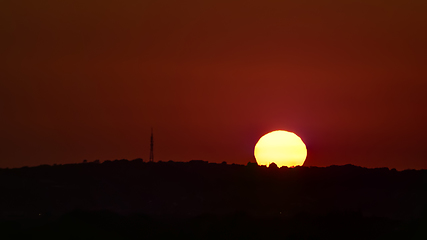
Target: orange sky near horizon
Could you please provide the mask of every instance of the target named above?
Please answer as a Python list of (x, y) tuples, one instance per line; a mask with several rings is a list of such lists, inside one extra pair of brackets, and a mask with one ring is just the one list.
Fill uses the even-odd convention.
[(260, 137), (270, 131), (281, 129), (297, 133), (307, 145), (308, 155), (304, 166), (321, 166), (351, 164), (367, 167), (412, 168), (427, 168), (426, 134), (427, 72), (425, 65), (427, 61), (427, 3), (423, 1), (380, 1), (376, 0), (342, 1), (334, 0), (320, 1), (212, 1), (144, 1), (128, 0), (120, 1), (46, 0), (41, 2), (27, 1), (1, 1), (0, 6), (0, 62), (0, 167), (15, 167), (78, 162), (95, 160), (149, 158), (150, 127), (154, 127), (156, 160), (188, 161), (193, 159), (244, 164), (254, 160), (253, 148)]

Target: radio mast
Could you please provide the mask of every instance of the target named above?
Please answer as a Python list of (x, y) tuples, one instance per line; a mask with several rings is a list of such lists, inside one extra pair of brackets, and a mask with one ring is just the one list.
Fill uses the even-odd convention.
[(151, 136), (150, 149), (150, 153), (149, 162), (153, 162), (154, 160), (153, 146), (154, 146), (153, 132), (153, 128), (151, 128)]

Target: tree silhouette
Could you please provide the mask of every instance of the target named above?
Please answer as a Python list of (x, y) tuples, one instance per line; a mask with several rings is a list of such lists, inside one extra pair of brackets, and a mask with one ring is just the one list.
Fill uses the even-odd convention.
[(276, 165), (273, 161), (271, 164), (270, 162), (269, 169), (278, 169), (277, 163)]
[(383, 168), (370, 169), (349, 165), (344, 166), (279, 168), (272, 162), (268, 168), (250, 162), (246, 165), (214, 163), (198, 160), (187, 162), (143, 162), (141, 158), (130, 161), (122, 159), (82, 163), (50, 166), (45, 165), (15, 169), (0, 169), (0, 229), (4, 235), (20, 233), (16, 239), (32, 236), (44, 236), (48, 239), (55, 239), (62, 230), (70, 231), (72, 227), (77, 236), (86, 232), (93, 236), (114, 236), (125, 240), (135, 234), (141, 238), (157, 239), (177, 237), (182, 238), (209, 239), (223, 239), (227, 236), (243, 239), (293, 239), (404, 239), (414, 235), (425, 240), (424, 228), (427, 217), (426, 205), (427, 191), (426, 184), (427, 170), (410, 170), (400, 171)]

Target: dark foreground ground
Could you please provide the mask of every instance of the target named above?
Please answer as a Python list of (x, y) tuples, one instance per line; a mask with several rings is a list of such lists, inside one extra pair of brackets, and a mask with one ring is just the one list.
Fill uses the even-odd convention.
[(2, 222), (0, 229), (3, 239), (319, 239), (427, 239), (427, 218), (408, 221), (401, 221), (375, 217), (364, 217), (357, 213), (333, 213), (323, 216), (317, 216), (301, 214), (291, 217), (257, 217), (249, 216), (244, 213), (238, 213), (221, 216), (207, 214), (189, 218), (158, 218), (141, 215), (122, 216), (108, 211), (98, 211), (90, 212), (76, 211), (64, 215), (56, 219), (48, 219), (44, 218)]
[(216, 164), (199, 161), (184, 163), (171, 162), (145, 163), (140, 158), (132, 161), (125, 160), (62, 165), (14, 169), (0, 169), (0, 239), (171, 239), (175, 238), (196, 239), (427, 239), (427, 170), (368, 169), (349, 165), (323, 168), (307, 167), (287, 168), (261, 167), (253, 164), (243, 165)]

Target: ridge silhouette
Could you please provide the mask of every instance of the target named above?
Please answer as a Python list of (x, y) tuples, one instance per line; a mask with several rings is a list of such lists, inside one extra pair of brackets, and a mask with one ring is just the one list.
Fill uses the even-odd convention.
[(122, 236), (129, 237), (123, 231), (154, 239), (168, 238), (176, 236), (198, 239), (209, 236), (213, 239), (222, 239), (229, 233), (229, 239), (267, 239), (279, 236), (296, 239), (310, 239), (319, 237), (357, 239), (375, 239), (411, 236), (426, 236), (422, 226), (426, 223), (427, 170), (410, 170), (398, 171), (386, 168), (369, 169), (352, 165), (321, 167), (309, 167), (279, 168), (272, 164), (269, 168), (249, 162), (244, 165), (222, 163), (218, 164), (200, 160), (185, 162), (145, 162), (141, 159), (130, 160), (112, 160), (50, 166), (45, 165), (12, 169), (0, 169), (0, 218), (5, 232), (12, 234), (14, 229), (23, 229), (22, 234), (43, 234), (74, 228), (87, 232), (87, 236), (103, 236), (107, 238)]

